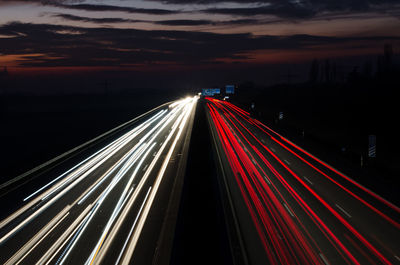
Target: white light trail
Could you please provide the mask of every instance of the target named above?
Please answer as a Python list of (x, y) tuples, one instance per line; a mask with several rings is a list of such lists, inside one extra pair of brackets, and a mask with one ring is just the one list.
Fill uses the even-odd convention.
[(140, 208), (138, 213), (130, 230), (122, 248), (117, 260), (115, 264), (119, 264), (120, 258), (121, 260), (122, 255), (124, 252), (127, 244), (135, 227), (139, 217), (141, 213), (146, 202), (152, 187), (150, 186), (149, 190), (148, 190), (146, 195)]
[[(127, 243), (133, 239), (129, 236), (133, 234), (133, 238), (137, 238), (141, 231), (169, 161), (196, 102), (197, 98), (189, 98), (171, 103), (168, 108), (160, 111), (147, 120), (100, 149), (23, 199), (26, 204), (8, 217), (0, 222), (0, 229), (10, 224), (9, 231), (0, 238), (0, 244), (2, 244), (49, 208), (55, 211), (55, 202), (63, 198), (68, 199), (70, 205), (54, 217), (8, 260), (6, 264), (17, 264), (21, 262), (37, 249), (70, 213), (69, 209), (73, 207), (73, 212), (79, 211), (79, 216), (72, 221), (69, 217), (66, 222), (72, 222), (62, 234), (41, 257), (37, 264), (47, 264), (54, 261), (57, 265), (65, 264), (69, 258), (86, 235), (87, 228), (100, 210), (104, 208), (103, 203), (117, 198), (110, 212), (109, 218), (105, 220), (104, 228), (86, 262), (88, 265), (101, 260), (125, 218), (145, 186), (152, 171), (161, 163), (161, 167), (155, 181), (155, 186), (150, 186), (119, 256), (117, 260), (128, 258), (124, 250), (130, 251), (132, 245)], [(163, 150), (170, 146), (163, 162), (159, 161), (164, 154)], [(97, 168), (104, 172), (98, 175), (94, 174)], [(40, 222), (52, 217), (41, 216)], [(121, 149), (128, 147), (127, 151), (121, 154)], [(106, 185), (100, 192), (96, 193), (102, 185)], [(18, 218), (20, 221), (15, 224), (11, 223)], [(162, 137), (162, 140), (156, 142), (157, 137)], [(82, 208), (85, 203), (90, 205)], [(134, 183), (138, 177), (138, 184)], [(153, 158), (152, 152), (156, 152)], [(105, 165), (107, 170), (103, 170)], [(109, 196), (112, 192), (114, 196)]]
[[(141, 233), (149, 212), (154, 200), (156, 194), (163, 178), (165, 171), (170, 160), (178, 140), (179, 140), (182, 133), (183, 129), (187, 122), (189, 116), (192, 110), (195, 105), (197, 98), (194, 98), (192, 104), (186, 106), (186, 111), (183, 112), (183, 117), (182, 115), (176, 124), (179, 124), (179, 130), (171, 146), (167, 155), (164, 160), (163, 164), (159, 172), (153, 187), (152, 191), (144, 209), (143, 213), (140, 218), (135, 232), (131, 238), (128, 248), (122, 260), (121, 264), (129, 264), (129, 263), (134, 251)], [(172, 136), (176, 128), (176, 125), (167, 139), (166, 142), (168, 142), (168, 139)], [(166, 145), (164, 143), (163, 147)]]
[[(41, 200), (51, 193), (56, 189), (57, 189), (62, 185), (69, 179), (67, 175), (67, 180), (63, 180), (58, 184), (54, 186), (49, 190), (45, 192), (40, 196), (31, 201), (27, 204), (2, 221), (0, 223), (0, 229), (8, 224), (23, 213), (32, 207)], [(77, 167), (86, 161), (102, 151), (107, 150), (107, 147), (113, 146), (113, 144), (117, 144), (121, 142), (127, 143), (126, 139), (133, 139), (137, 135), (137, 131), (144, 128), (142, 127), (146, 126), (146, 128), (154, 121), (167, 112), (164, 110), (158, 113), (151, 118), (129, 132), (109, 145), (105, 147), (93, 155), (83, 161), (73, 168), (73, 169)], [(55, 181), (52, 181), (29, 196), (25, 199), (32, 197), (47, 187), (51, 185)], [(69, 173), (72, 169), (64, 173), (55, 180), (57, 180)], [(119, 149), (123, 147), (121, 145)], [(81, 171), (78, 172), (81, 173)], [(75, 173), (70, 173), (73, 174)]]
[(46, 188), (51, 185), (59, 179), (63, 177), (87, 161), (103, 151), (120, 142), (127, 138), (130, 135), (134, 133), (147, 123), (148, 123), (157, 118), (164, 113), (165, 113), (165, 111), (161, 111), (155, 115), (150, 119), (146, 121), (142, 124), (136, 127), (132, 130), (127, 133), (114, 141), (101, 149), (82, 161), (50, 182), (39, 189), (30, 195), (23, 199), (23, 201), (27, 201), (28, 200)]
[[(164, 128), (168, 126), (168, 125), (175, 117), (177, 112), (179, 112), (185, 105), (183, 104), (179, 104), (181, 105), (171, 112), (171, 116), (168, 118), (166, 122), (162, 122), (158, 123), (163, 126), (157, 130), (157, 133), (153, 136), (153, 140), (154, 139), (162, 132)], [(105, 238), (105, 234), (104, 233), (100, 239), (99, 239), (98, 243), (94, 249), (93, 249), (92, 253), (88, 259), (86, 263), (87, 264), (91, 264), (96, 256), (96, 253), (98, 253), (100, 247)], [(138, 185), (139, 188), (140, 186), (138, 193), (143, 185)], [(152, 161), (157, 161), (158, 157), (158, 156)], [(135, 175), (139, 168), (138, 166), (137, 169), (134, 173)], [(147, 134), (149, 135), (154, 132), (152, 132), (152, 131)], [(158, 126), (154, 128), (152, 129), (156, 130)], [(143, 182), (143, 179), (147, 179), (147, 176), (146, 178), (141, 178)], [(112, 218), (112, 222), (114, 222), (114, 218)], [(164, 142), (166, 143), (165, 144), (169, 141), (168, 140)], [(145, 160), (142, 160), (140, 164), (144, 161)], [(172, 134), (172, 133), (173, 132), (169, 133)], [(151, 150), (150, 148), (149, 151)], [(152, 168), (151, 166), (150, 169)]]
[[(150, 172), (151, 172), (161, 156), (164, 150), (170, 141), (176, 130), (177, 126), (173, 126), (175, 130), (170, 130), (168, 135), (164, 143), (148, 167), (145, 173), (138, 184), (136, 189), (133, 194), (126, 206), (122, 211), (115, 223), (107, 238), (105, 239), (102, 247), (99, 251), (97, 255), (91, 264), (100, 264), (105, 254), (109, 248), (111, 244), (122, 224), (126, 218), (129, 211), (133, 204), (136, 200), (141, 190), (144, 186), (149, 176)], [(174, 124), (175, 125), (179, 124), (184, 116), (189, 116), (189, 115), (197, 98), (195, 98), (193, 103), (190, 105), (192, 108), (188, 108), (185, 103), (182, 113)], [(126, 264), (123, 261), (122, 264)], [(186, 123), (187, 118), (184, 122)]]

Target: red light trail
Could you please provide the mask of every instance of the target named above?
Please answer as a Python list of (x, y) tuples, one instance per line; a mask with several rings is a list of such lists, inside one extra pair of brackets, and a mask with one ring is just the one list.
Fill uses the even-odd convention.
[[(258, 121), (250, 117), (249, 113), (228, 102), (206, 97), (209, 120), (216, 133), (220, 144), (243, 200), (246, 206), (270, 264), (392, 264), (400, 261), (396, 254), (399, 250), (396, 237), (399, 233), (400, 225), (398, 221), (399, 208), (390, 203), (291, 142)], [(318, 188), (307, 178), (308, 185), (301, 176), (301, 172), (305, 172), (321, 183)], [(385, 231), (369, 231), (369, 227), (375, 228), (377, 223), (385, 225)], [(337, 196), (345, 208), (352, 210), (352, 216), (334, 200)], [(270, 147), (280, 148), (279, 153)], [(370, 220), (363, 217), (371, 215)]]

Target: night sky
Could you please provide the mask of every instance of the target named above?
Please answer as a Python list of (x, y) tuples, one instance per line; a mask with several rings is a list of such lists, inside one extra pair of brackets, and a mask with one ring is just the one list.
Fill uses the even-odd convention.
[(384, 43), (390, 42), (396, 50), (400, 43), (400, 4), (398, 0), (249, 0), (218, 1), (206, 0), (172, 0), (162, 1), (126, 0), (16, 1), (2, 1), (0, 3), (0, 66), (7, 66), (10, 72), (19, 73), (35, 73), (114, 70), (133, 71), (153, 71), (158, 72), (168, 69), (186, 70), (244, 68), (289, 63), (293, 64), (309, 62), (314, 58), (342, 58), (358, 56), (370, 56), (382, 53)]

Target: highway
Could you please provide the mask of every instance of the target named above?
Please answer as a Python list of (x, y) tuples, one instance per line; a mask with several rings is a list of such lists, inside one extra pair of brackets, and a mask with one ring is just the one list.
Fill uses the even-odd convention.
[(257, 120), (251, 117), (249, 113), (226, 101), (205, 97), (205, 104), (213, 142), (216, 151), (218, 163), (221, 169), (222, 186), (226, 191), (234, 222), (234, 229), (238, 234), (243, 257), (239, 264), (400, 264), (400, 209), (321, 160), (296, 145)]
[(96, 151), (83, 158), (64, 173), (50, 177), (50, 181), (40, 187), (29, 181), (22, 187), (1, 197), (1, 204), (22, 204), (0, 222), (0, 264), (151, 264), (156, 257), (161, 260), (163, 248), (169, 248), (168, 243), (163, 241), (173, 222), (172, 208), (177, 207), (176, 197), (179, 197), (179, 184), (183, 179), (182, 168), (186, 163), (187, 151), (198, 97), (192, 97), (170, 103), (151, 112), (137, 124), (105, 145), (98, 147)]

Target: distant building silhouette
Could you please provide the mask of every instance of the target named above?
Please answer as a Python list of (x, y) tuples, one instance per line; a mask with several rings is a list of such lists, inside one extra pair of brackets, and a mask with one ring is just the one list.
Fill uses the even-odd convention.
[(327, 83), (335, 83), (338, 81), (340, 72), (339, 70), (336, 62), (333, 62), (329, 59), (325, 59), (325, 61), (321, 62), (316, 59), (314, 59), (311, 63), (311, 65), (309, 75), (309, 82), (312, 83), (318, 83), (322, 82)]
[(392, 45), (390, 44), (385, 44), (384, 47), (384, 51), (383, 55), (380, 55), (377, 60), (377, 73), (376, 71), (377, 76), (382, 78), (386, 78), (391, 75), (395, 71), (393, 61), (394, 54)]

